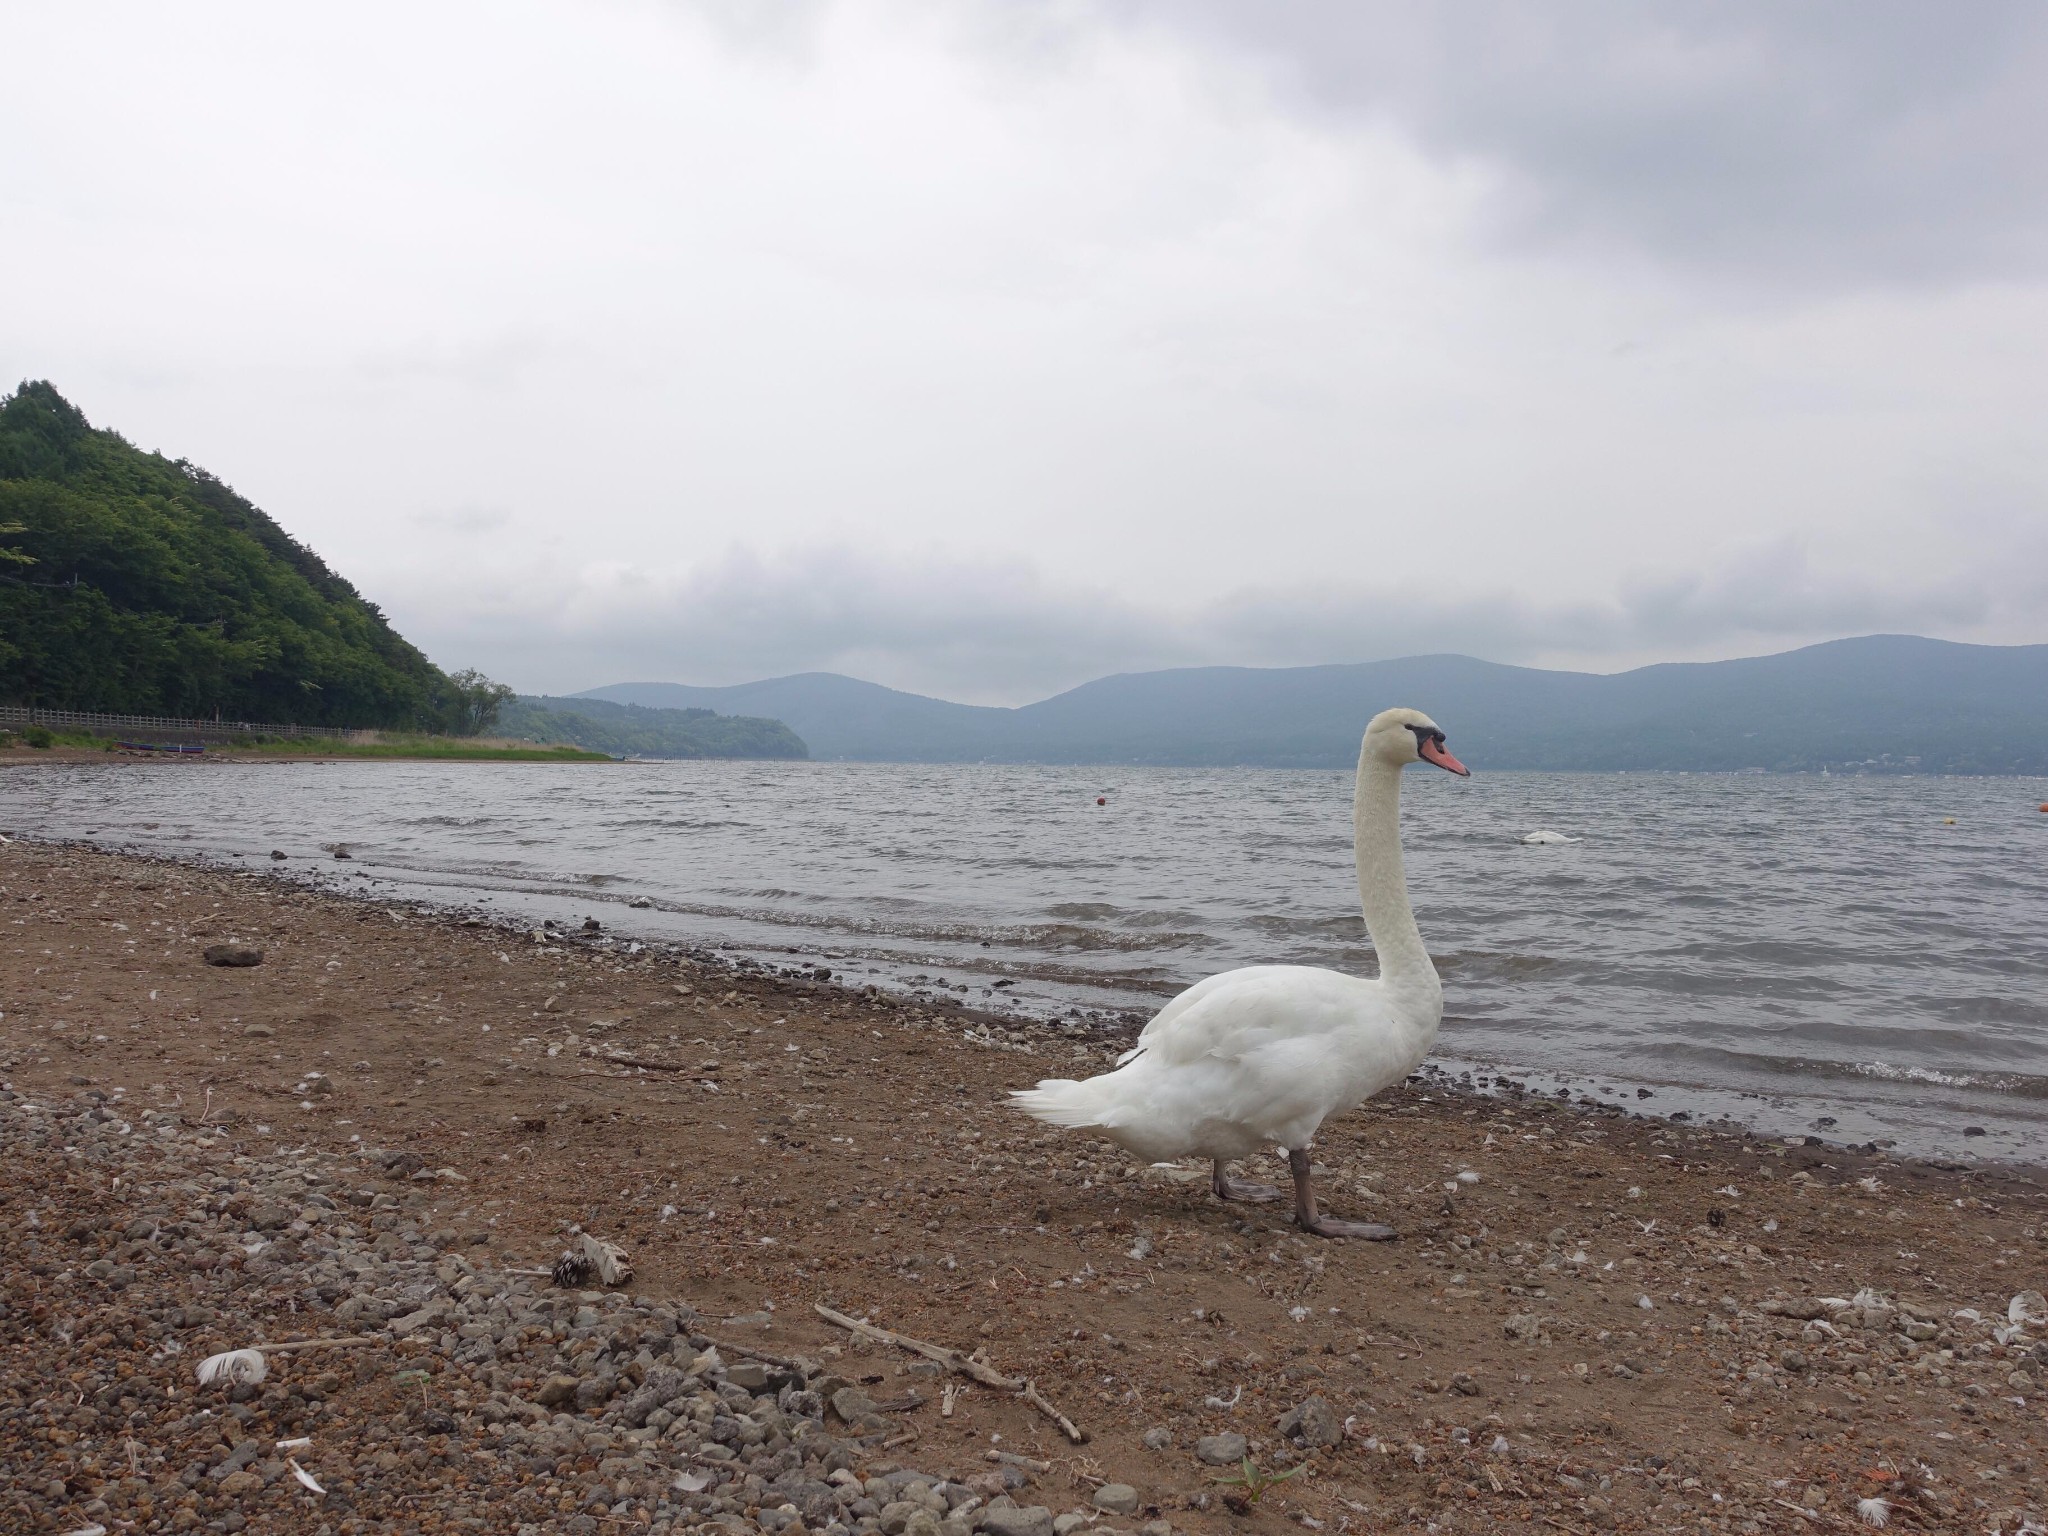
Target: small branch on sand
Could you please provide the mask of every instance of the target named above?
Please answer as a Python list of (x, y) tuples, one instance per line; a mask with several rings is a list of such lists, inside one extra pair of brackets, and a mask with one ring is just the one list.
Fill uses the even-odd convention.
[(699, 1070), (689, 1065), (664, 1062), (631, 1056), (602, 1053), (594, 1050), (588, 1050), (583, 1053), (587, 1059), (608, 1064), (634, 1067), (648, 1070), (683, 1073), (691, 1073)]
[(265, 1353), (280, 1353), (319, 1349), (355, 1347), (382, 1344), (389, 1345), (402, 1342), (393, 1336), (373, 1335), (341, 1338), (326, 1338), (278, 1343), (262, 1343), (250, 1347)]
[(1025, 1381), (1008, 1377), (993, 1368), (954, 1349), (927, 1343), (845, 1315), (821, 1304), (815, 1304), (815, 1311), (828, 1321), (873, 1341), (892, 1344), (922, 1355), (982, 1383), (1004, 1391), (1022, 1392)]
[(1014, 1453), (1000, 1450), (991, 1450), (985, 1453), (985, 1459), (992, 1463), (1016, 1467), (1026, 1470), (1042, 1473), (1049, 1472), (1053, 1465), (1050, 1461), (1037, 1460)]
[(922, 1341), (845, 1315), (821, 1304), (814, 1304), (815, 1311), (828, 1321), (861, 1337), (907, 1349), (940, 1363), (948, 1369), (995, 1388), (1016, 1394), (1055, 1422), (1072, 1443), (1086, 1443), (1089, 1436), (1052, 1405), (1028, 1379), (1009, 1377), (982, 1361), (952, 1349)]
[(1089, 1437), (1039, 1393), (1034, 1382), (1027, 1380), (1021, 1394), (1024, 1400), (1053, 1420), (1073, 1444), (1086, 1443)]
[(696, 1333), (696, 1337), (707, 1338), (709, 1346), (723, 1353), (755, 1360), (794, 1371), (802, 1371), (806, 1368), (798, 1361), (741, 1344), (711, 1338), (707, 1335)]

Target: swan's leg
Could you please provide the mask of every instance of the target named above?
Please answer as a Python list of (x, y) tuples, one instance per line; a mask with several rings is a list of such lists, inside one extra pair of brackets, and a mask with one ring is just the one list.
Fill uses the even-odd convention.
[(1352, 1222), (1320, 1215), (1310, 1183), (1311, 1159), (1306, 1149), (1288, 1151), (1288, 1160), (1295, 1187), (1297, 1223), (1307, 1232), (1328, 1237), (1347, 1237), (1373, 1241), (1391, 1240), (1397, 1235), (1391, 1227), (1377, 1223)]
[(1227, 1174), (1225, 1160), (1212, 1158), (1212, 1190), (1218, 1199), (1259, 1203), (1282, 1199), (1282, 1192), (1274, 1186), (1232, 1178)]

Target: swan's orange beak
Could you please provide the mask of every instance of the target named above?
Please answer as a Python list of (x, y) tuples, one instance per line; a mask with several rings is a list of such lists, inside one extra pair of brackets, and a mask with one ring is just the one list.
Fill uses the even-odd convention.
[(1470, 777), (1470, 770), (1451, 754), (1443, 744), (1435, 738), (1425, 737), (1418, 742), (1418, 750), (1422, 759), (1462, 777)]

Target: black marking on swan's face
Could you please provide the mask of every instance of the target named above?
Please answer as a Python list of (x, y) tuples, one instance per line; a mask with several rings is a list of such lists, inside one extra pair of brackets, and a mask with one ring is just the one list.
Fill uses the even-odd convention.
[(1442, 768), (1460, 777), (1469, 777), (1469, 770), (1447, 750), (1445, 732), (1433, 725), (1409, 724), (1407, 728), (1414, 734), (1418, 759)]

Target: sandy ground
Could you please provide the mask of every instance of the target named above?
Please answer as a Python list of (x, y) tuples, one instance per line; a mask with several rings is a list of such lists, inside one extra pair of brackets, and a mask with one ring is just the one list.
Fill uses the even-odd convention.
[[(1296, 1234), (1279, 1207), (1218, 1204), (1200, 1168), (1140, 1168), (1115, 1147), (1026, 1121), (1003, 1106), (1008, 1088), (1106, 1067), (1120, 1042), (870, 997), (798, 969), (741, 971), (580, 934), (539, 941), (474, 918), (305, 892), (262, 873), (209, 871), (20, 841), (0, 850), (0, 1081), (42, 1098), (124, 1089), (129, 1104), (226, 1126), (237, 1149), (402, 1147), (455, 1176), (429, 1183), (426, 1222), (484, 1239), (500, 1264), (547, 1264), (573, 1222), (623, 1243), (637, 1260), (636, 1293), (688, 1302), (713, 1333), (771, 1352), (847, 1361), (891, 1390), (909, 1356), (850, 1340), (812, 1311), (821, 1302), (1028, 1375), (1090, 1435), (1078, 1448), (1029, 1407), (986, 1387), (903, 1414), (917, 1466), (985, 1472), (991, 1446), (1052, 1463), (1027, 1496), (1056, 1510), (1085, 1506), (1099, 1481), (1126, 1483), (1176, 1529), (1489, 1530), (1857, 1530), (1857, 1500), (1884, 1498), (1893, 1530), (2012, 1531), (2048, 1510), (2048, 1324), (2009, 1326), (2015, 1298), (2048, 1282), (2048, 1195), (2031, 1170), (1934, 1168), (1530, 1099), (1472, 1099), (1417, 1085), (1391, 1092), (1328, 1126), (1316, 1154), (1325, 1209), (1393, 1223), (1396, 1243), (1332, 1242)], [(1307, 1464), (1243, 1514), (1244, 1491), (1194, 1454), (1198, 1439), (1240, 1433), (1263, 1475)], [(1336, 1444), (1297, 1445), (1276, 1426), (1310, 1397), (1329, 1405)], [(257, 967), (208, 966), (205, 946), (260, 946)]]

